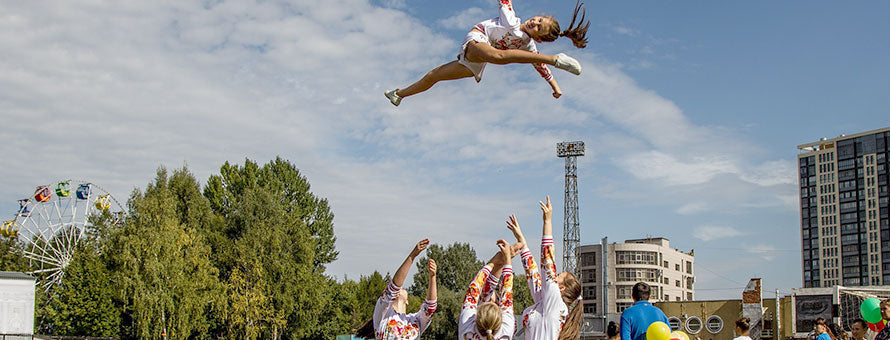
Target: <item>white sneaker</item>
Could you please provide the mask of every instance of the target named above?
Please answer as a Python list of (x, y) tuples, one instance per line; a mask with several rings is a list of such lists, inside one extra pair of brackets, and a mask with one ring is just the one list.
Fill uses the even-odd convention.
[(402, 99), (401, 97), (397, 95), (397, 93), (396, 92), (400, 89), (396, 89), (389, 91), (385, 92), (385, 97), (389, 99), (391, 103), (395, 106), (399, 105)]
[(579, 62), (575, 59), (563, 53), (560, 53), (555, 56), (557, 57), (555, 67), (565, 70), (576, 75), (580, 75), (582, 67)]

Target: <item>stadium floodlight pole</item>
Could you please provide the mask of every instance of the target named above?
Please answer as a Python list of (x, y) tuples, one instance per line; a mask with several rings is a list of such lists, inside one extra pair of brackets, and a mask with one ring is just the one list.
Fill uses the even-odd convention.
[(562, 142), (557, 144), (557, 156), (560, 158), (565, 158), (565, 183), (563, 249), (563, 270), (574, 273), (580, 280), (577, 251), (580, 246), (579, 210), (578, 203), (577, 174), (577, 156), (584, 156), (585, 149), (583, 141), (575, 141), (571, 142)]

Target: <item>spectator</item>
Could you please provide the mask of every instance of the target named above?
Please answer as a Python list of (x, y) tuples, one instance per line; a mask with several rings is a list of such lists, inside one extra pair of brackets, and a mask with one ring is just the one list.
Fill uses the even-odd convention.
[(735, 322), (735, 332), (737, 337), (732, 340), (752, 340), (749, 335), (750, 331), (750, 318), (742, 317)]
[(866, 340), (866, 333), (868, 329), (866, 321), (862, 319), (855, 319), (852, 324), (852, 328), (851, 333), (852, 331), (853, 340)]
[(622, 340), (645, 340), (645, 334), (648, 328), (652, 323), (660, 321), (667, 324), (668, 320), (665, 314), (658, 308), (652, 305), (648, 302), (650, 295), (650, 286), (644, 282), (639, 282), (632, 287), (632, 297), (635, 301), (633, 305), (625, 310), (621, 315), (620, 324), (620, 335)]
[[(881, 315), (883, 320), (890, 320), (890, 299), (886, 299), (881, 301), (880, 305)], [(875, 336), (875, 340), (890, 340), (890, 327), (885, 327)]]
[(619, 340), (621, 339), (618, 326), (614, 321), (610, 321), (607, 327), (606, 333), (608, 338), (607, 340)]
[(814, 326), (814, 332), (817, 336), (816, 340), (836, 340), (836, 338), (830, 329), (825, 319), (820, 317), (815, 321)]

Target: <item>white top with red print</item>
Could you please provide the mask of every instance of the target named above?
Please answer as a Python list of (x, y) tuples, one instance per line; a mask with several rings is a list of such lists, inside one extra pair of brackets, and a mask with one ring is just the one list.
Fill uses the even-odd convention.
[(437, 304), (436, 300), (427, 300), (421, 305), (420, 310), (416, 313), (408, 314), (396, 312), (392, 307), (397, 295), (401, 288), (390, 282), (382, 295), (377, 301), (374, 311), (373, 317), (373, 321), (375, 328), (375, 336), (377, 340), (414, 340), (419, 338), (429, 325), (433, 314), (436, 310)]
[(541, 249), (541, 265), (540, 272), (530, 251), (526, 246), (521, 253), (522, 261), (534, 303), (523, 311), (521, 325), (524, 329), (524, 338), (528, 340), (556, 340), (568, 314), (568, 308), (562, 299), (560, 290), (556, 280), (557, 275), (554, 258), (554, 248), (552, 235), (546, 235), (542, 238)]
[[(490, 45), (498, 49), (504, 50), (509, 49), (520, 49), (536, 53), (538, 53), (535, 42), (524, 32), (520, 28), (522, 23), (521, 19), (517, 17), (513, 9), (511, 0), (499, 0), (499, 17), (486, 20), (475, 25), (474, 28), (480, 31), (488, 37)], [(532, 64), (535, 68), (544, 79), (550, 81), (553, 77), (549, 69), (543, 64)]]
[[(458, 340), (481, 340), (487, 338), (483, 335), (479, 334), (475, 326), (477, 305), (480, 301), (485, 302), (493, 291), (495, 286), (498, 282), (491, 273), (491, 266), (485, 265), (477, 274), (468, 288), (462, 307), (458, 327)], [(512, 267), (508, 264), (502, 268), (502, 286), (496, 301), (501, 310), (501, 328), (493, 335), (493, 339), (504, 340), (511, 340), (515, 327), (515, 318), (513, 312), (513, 295), (512, 291), (513, 273)]]

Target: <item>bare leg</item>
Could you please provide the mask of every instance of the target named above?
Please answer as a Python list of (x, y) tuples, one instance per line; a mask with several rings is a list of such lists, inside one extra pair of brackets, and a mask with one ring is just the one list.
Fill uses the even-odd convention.
[(484, 62), (496, 64), (525, 63), (531, 64), (538, 63), (555, 65), (557, 57), (554, 55), (545, 55), (522, 50), (513, 49), (503, 50), (497, 49), (486, 43), (471, 42), (467, 45), (466, 52), (466, 57), (468, 61), (475, 62)]
[(398, 90), (396, 93), (399, 97), (407, 97), (427, 90), (439, 81), (450, 80), (473, 77), (473, 73), (467, 68), (456, 61), (451, 62), (437, 67), (429, 72), (416, 82), (406, 88)]

